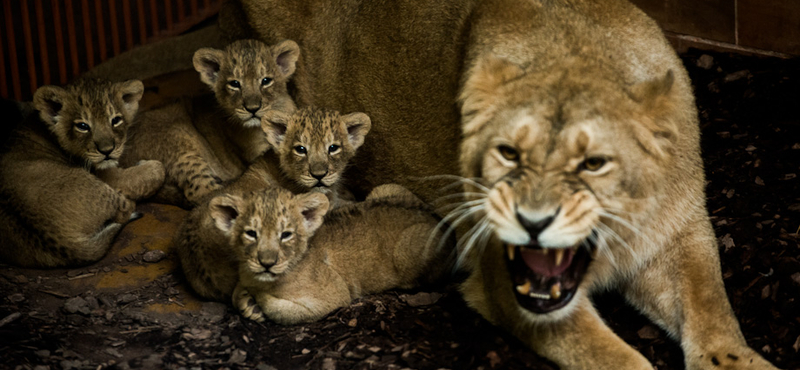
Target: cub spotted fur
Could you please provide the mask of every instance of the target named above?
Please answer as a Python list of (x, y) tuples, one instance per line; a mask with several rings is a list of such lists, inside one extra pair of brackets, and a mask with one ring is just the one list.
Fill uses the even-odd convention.
[(190, 208), (199, 203), (202, 198), (210, 192), (221, 188), (223, 182), (237, 178), (249, 164), (270, 148), (261, 127), (261, 119), (266, 112), (273, 110), (291, 113), (296, 107), (287, 92), (286, 83), (294, 72), (299, 49), (295, 42), (286, 40), (270, 46), (255, 40), (239, 40), (220, 50), (206, 48), (198, 50), (194, 56), (195, 69), (200, 73), (200, 79), (214, 91), (214, 97), (206, 96), (173, 104), (141, 114), (136, 127), (131, 131), (128, 149), (123, 157), (123, 164), (134, 163), (143, 159), (158, 159), (165, 165), (167, 177), (165, 187), (158, 195), (157, 200)]
[[(348, 305), (352, 299), (394, 288), (409, 289), (438, 280), (444, 272), (450, 271), (447, 261), (452, 248), (436, 248), (443, 231), (437, 227), (439, 220), (425, 204), (403, 187), (396, 185), (385, 185), (375, 189), (364, 202), (344, 206), (328, 213), (323, 224), (315, 218), (325, 212), (327, 207), (319, 207), (310, 214), (303, 198), (298, 198), (281, 189), (270, 189), (245, 198), (226, 196), (221, 199), (229, 209), (214, 213), (216, 224), (227, 236), (239, 260), (239, 281), (233, 296), (233, 303), (248, 318), (261, 321), (265, 318), (285, 325), (318, 320), (337, 308)], [(256, 201), (261, 207), (249, 206)]]
[(634, 305), (681, 343), (687, 369), (775, 369), (747, 345), (725, 294), (716, 242), (705, 205), (704, 174), (700, 155), (698, 121), (689, 79), (681, 63), (655, 23), (626, 0), (448, 0), (396, 3), (355, 0), (340, 1), (308, 0), (299, 8), (294, 0), (236, 0), (248, 20), (246, 26), (264, 41), (292, 38), (314, 52), (299, 63), (296, 79), (298, 103), (369, 112), (375, 126), (354, 167), (358, 185), (367, 188), (386, 181), (407, 184), (427, 201), (433, 200), (438, 184), (409, 182), (412, 177), (460, 174), (468, 192), (480, 193), (447, 217), (455, 222), (471, 222), (472, 231), (463, 253), (470, 276), (460, 288), (468, 304), (496, 325), (502, 326), (563, 369), (653, 369), (647, 359), (624, 342), (603, 321), (589, 298), (593, 292), (616, 288)]
[(35, 92), (33, 104), (38, 113), (29, 115), (5, 140), (0, 158), (0, 259), (5, 262), (31, 267), (77, 266), (92, 263), (104, 256), (117, 233), (134, 216), (135, 200), (153, 195), (164, 182), (164, 169), (159, 161), (146, 161), (130, 168), (120, 169), (117, 165), (120, 155), (124, 152), (127, 130), (134, 119), (144, 87), (138, 80), (116, 83), (98, 80), (81, 80), (68, 87), (42, 86)]

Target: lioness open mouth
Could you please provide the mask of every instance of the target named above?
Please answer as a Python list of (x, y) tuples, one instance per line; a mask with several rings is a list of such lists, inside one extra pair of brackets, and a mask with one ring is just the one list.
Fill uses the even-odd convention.
[(595, 246), (589, 239), (570, 248), (554, 249), (543, 248), (536, 243), (522, 246), (508, 244), (504, 244), (506, 251), (506, 259), (511, 278), (516, 299), (522, 307), (532, 312), (541, 314), (550, 312), (566, 306), (574, 296), (591, 260)]

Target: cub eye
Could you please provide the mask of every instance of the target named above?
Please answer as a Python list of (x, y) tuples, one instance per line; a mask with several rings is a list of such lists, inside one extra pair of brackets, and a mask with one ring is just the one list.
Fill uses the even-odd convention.
[(263, 87), (268, 86), (272, 84), (273, 80), (272, 78), (268, 78), (266, 77), (261, 80), (261, 86)]
[(519, 154), (517, 150), (507, 145), (500, 145), (497, 149), (504, 159), (509, 160), (507, 161), (517, 162), (519, 159)]
[(79, 131), (82, 132), (86, 132), (90, 131), (90, 127), (87, 123), (83, 122), (77, 122), (79, 123), (75, 123), (74, 127)]
[(296, 146), (295, 145), (294, 149), (297, 154), (303, 155), (307, 153), (307, 149), (303, 146), (298, 146), (300, 145)]
[(282, 232), (280, 236), (281, 240), (285, 240), (283, 241), (290, 239), (293, 235), (293, 233), (291, 232)]
[(121, 116), (117, 116), (113, 118), (112, 118), (111, 122), (112, 126), (116, 126), (115, 127), (122, 123), (122, 118)]
[(329, 146), (329, 153), (334, 153), (339, 151), (340, 147), (341, 146), (337, 145), (334, 144)]
[(253, 230), (247, 230), (245, 233), (245, 235), (252, 239), (256, 239), (257, 237), (257, 232)]
[(607, 162), (606, 158), (600, 157), (589, 157), (582, 162), (580, 166), (582, 170), (591, 171), (596, 171), (603, 167)]
[(241, 87), (240, 82), (237, 80), (232, 80), (228, 82), (228, 84), (231, 88), (238, 89)]

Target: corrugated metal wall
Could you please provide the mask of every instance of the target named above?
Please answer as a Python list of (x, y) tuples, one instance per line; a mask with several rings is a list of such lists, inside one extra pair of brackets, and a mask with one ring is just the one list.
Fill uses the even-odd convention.
[(65, 84), (80, 74), (111, 57), (136, 46), (181, 33), (218, 12), (222, 0), (0, 0), (0, 97), (18, 100), (30, 100), (37, 87), (49, 84)]

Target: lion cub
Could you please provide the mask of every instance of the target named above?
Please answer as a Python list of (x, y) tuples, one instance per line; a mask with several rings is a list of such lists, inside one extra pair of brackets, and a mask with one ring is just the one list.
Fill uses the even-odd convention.
[(271, 146), (275, 149), (267, 153), (263, 162), (256, 162), (250, 171), (256, 171), (271, 178), (282, 187), (296, 193), (314, 191), (326, 194), (334, 207), (342, 203), (344, 199), (352, 197), (344, 188), (341, 179), (348, 164), (364, 141), (371, 127), (371, 120), (366, 114), (358, 112), (343, 115), (336, 111), (313, 107), (303, 107), (291, 115), (278, 111), (271, 111), (264, 116), (262, 127)]
[[(444, 248), (437, 248), (437, 241), (443, 234), (438, 220), (424, 203), (402, 186), (391, 184), (376, 188), (365, 201), (336, 209), (326, 216), (324, 224), (310, 223), (298, 201), (278, 190), (270, 190), (259, 198), (227, 198), (231, 205), (264, 202), (261, 215), (239, 212), (234, 207), (216, 214), (217, 226), (227, 234), (239, 261), (239, 281), (233, 295), (233, 304), (248, 318), (259, 321), (265, 318), (286, 325), (317, 320), (361, 296), (395, 288), (408, 289), (438, 280), (449, 268), (454, 239)], [(325, 207), (319, 207), (314, 214), (318, 215)]]
[(106, 252), (122, 226), (134, 217), (134, 201), (154, 194), (164, 182), (164, 168), (159, 161), (145, 161), (131, 168), (121, 169), (116, 166), (124, 149), (128, 127), (133, 121), (143, 90), (143, 84), (137, 80), (115, 83), (97, 80), (83, 80), (67, 87), (42, 86), (34, 94), (33, 107), (38, 111), (19, 124), (5, 140), (0, 157), (0, 248), (1, 261), (29, 267), (49, 267), (85, 265), (99, 260)]
[(270, 148), (261, 127), (261, 119), (267, 111), (275, 110), (290, 113), (296, 108), (287, 91), (287, 82), (294, 72), (300, 49), (294, 41), (286, 40), (271, 47), (257, 40), (239, 40), (220, 50), (206, 48), (198, 50), (194, 56), (194, 65), (201, 78), (214, 92), (214, 97), (206, 96), (184, 101), (140, 114), (139, 124), (132, 130), (128, 149), (123, 157), (123, 164), (134, 163), (142, 159), (158, 159), (164, 163), (167, 177), (164, 189), (157, 195), (157, 200), (190, 208), (200, 203), (204, 196), (222, 187), (223, 182), (237, 178), (249, 164)]

